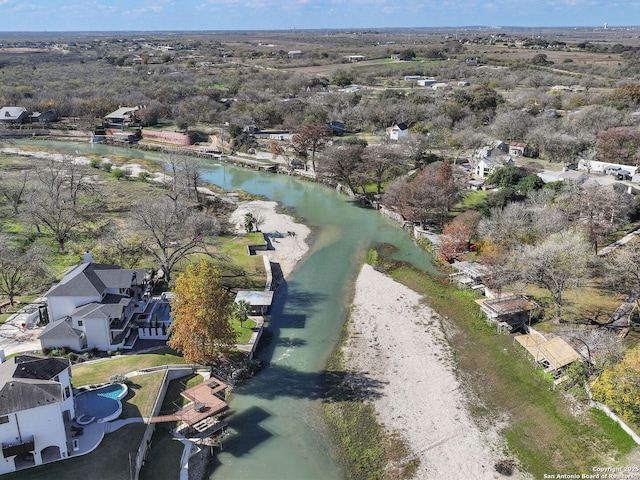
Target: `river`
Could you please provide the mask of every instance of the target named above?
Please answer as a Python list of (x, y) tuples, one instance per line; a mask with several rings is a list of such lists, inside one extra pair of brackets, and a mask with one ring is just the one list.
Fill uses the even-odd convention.
[[(433, 272), (429, 255), (414, 244), (405, 231), (373, 210), (362, 208), (328, 188), (290, 176), (259, 172), (204, 161), (210, 168), (204, 179), (229, 191), (240, 190), (266, 197), (292, 209), (313, 231), (311, 248), (307, 256), (299, 263), (287, 282), (278, 289), (267, 325), (267, 340), (257, 356), (268, 365), (253, 378), (235, 388), (230, 404), (231, 410), (228, 420), (231, 434), (225, 438), (223, 449), (217, 454), (210, 479), (264, 479), (327, 480), (343, 478), (343, 473), (331, 458), (330, 446), (320, 415), (320, 406), (323, 399), (322, 369), (337, 340), (347, 316), (356, 276), (369, 248), (378, 244), (389, 244), (395, 247), (395, 258), (409, 262), (423, 271)], [(118, 155), (161, 161), (160, 154), (130, 149), (84, 143), (18, 141), (17, 144), (41, 145), (49, 149), (78, 154)]]

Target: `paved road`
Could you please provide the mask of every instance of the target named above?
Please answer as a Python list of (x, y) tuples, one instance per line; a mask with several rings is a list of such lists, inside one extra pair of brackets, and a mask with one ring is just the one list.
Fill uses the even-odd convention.
[(35, 326), (38, 319), (38, 303), (43, 299), (36, 299), (36, 303), (25, 306), (17, 313), (13, 315), (5, 322), (0, 327), (0, 349), (4, 350), (5, 355), (18, 353), (40, 351), (41, 347), (38, 337), (44, 328)]

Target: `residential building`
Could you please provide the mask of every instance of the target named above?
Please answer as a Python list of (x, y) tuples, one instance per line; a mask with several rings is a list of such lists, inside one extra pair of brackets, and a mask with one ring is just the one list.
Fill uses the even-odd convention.
[(109, 128), (123, 128), (128, 125), (134, 124), (139, 125), (141, 120), (135, 114), (146, 107), (142, 105), (132, 107), (121, 107), (114, 111), (104, 117), (105, 122)]
[(510, 166), (515, 165), (511, 157), (506, 155), (499, 155), (501, 156), (484, 157), (477, 161), (474, 173), (477, 177), (484, 178), (491, 174), (495, 169), (506, 166)]
[(118, 266), (94, 263), (88, 254), (85, 263), (71, 268), (59, 283), (52, 286), (46, 294), (49, 318), (50, 322), (39, 336), (43, 348), (69, 348), (75, 351), (94, 349), (105, 351), (132, 348), (137, 336), (136, 321), (147, 312), (151, 302), (149, 276), (145, 270), (123, 269)]
[(391, 140), (397, 140), (408, 135), (408, 126), (402, 122), (389, 127), (386, 129), (386, 133), (387, 137)]
[(27, 355), (19, 355), (0, 364), (0, 442), (2, 442), (2, 461), (0, 461), (0, 474), (6, 473), (65, 458), (71, 455), (65, 424), (75, 417), (73, 392), (70, 381), (71, 373), (69, 360), (61, 358), (44, 358)]
[(496, 139), (490, 142), (486, 145), (476, 150), (474, 157), (476, 159), (483, 159), (481, 158), (496, 156), (508, 153), (508, 147), (505, 142)]
[(4, 107), (0, 108), (0, 123), (9, 124), (23, 124), (29, 122), (29, 114), (27, 110), (23, 107), (15, 107), (11, 106), (9, 107)]
[(516, 156), (528, 156), (528, 147), (526, 143), (515, 142), (511, 142), (509, 146), (509, 155)]

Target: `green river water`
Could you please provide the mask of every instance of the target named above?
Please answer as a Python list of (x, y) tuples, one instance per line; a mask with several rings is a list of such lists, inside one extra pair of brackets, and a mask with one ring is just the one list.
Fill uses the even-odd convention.
[[(278, 289), (266, 326), (266, 336), (257, 356), (268, 365), (253, 378), (235, 388), (230, 404), (229, 427), (230, 435), (225, 438), (222, 451), (217, 452), (210, 479), (319, 479), (326, 480), (343, 478), (343, 473), (331, 458), (331, 446), (323, 428), (319, 408), (323, 399), (322, 369), (328, 356), (336, 344), (342, 326), (346, 319), (356, 277), (368, 249), (376, 244), (389, 244), (395, 247), (395, 258), (409, 262), (425, 272), (434, 272), (428, 254), (415, 245), (406, 232), (374, 211), (357, 206), (348, 199), (325, 187), (289, 176), (257, 172), (214, 163), (206, 163), (210, 168), (204, 179), (228, 190), (241, 190), (264, 196), (292, 209), (313, 231), (310, 252), (298, 265), (286, 284)], [(75, 154), (121, 155), (160, 161), (160, 155), (143, 151), (83, 143), (49, 142), (17, 142)]]

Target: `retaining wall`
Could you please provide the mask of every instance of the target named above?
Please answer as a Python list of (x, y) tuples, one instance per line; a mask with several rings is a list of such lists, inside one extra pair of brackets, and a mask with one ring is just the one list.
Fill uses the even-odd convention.
[(193, 144), (189, 136), (185, 134), (183, 134), (176, 132), (160, 131), (141, 129), (142, 139), (161, 142), (168, 143), (176, 145), (187, 146)]

